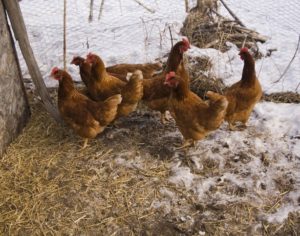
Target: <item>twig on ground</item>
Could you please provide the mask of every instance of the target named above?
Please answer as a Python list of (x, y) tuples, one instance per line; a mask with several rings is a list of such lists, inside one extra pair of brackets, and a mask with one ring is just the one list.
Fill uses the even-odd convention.
[(203, 48), (209, 48), (219, 43), (219, 39), (215, 39), (217, 40), (212, 41), (205, 45), (204, 46)]
[(247, 37), (246, 33), (245, 36), (245, 38), (242, 44), (242, 47), (240, 48), (244, 48), (246, 43)]

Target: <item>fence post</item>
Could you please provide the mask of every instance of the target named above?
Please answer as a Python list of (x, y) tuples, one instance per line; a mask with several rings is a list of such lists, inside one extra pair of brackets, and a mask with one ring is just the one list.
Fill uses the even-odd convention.
[(61, 122), (61, 119), (57, 107), (53, 105), (52, 101), (44, 82), (33, 52), (29, 41), (25, 25), (19, 4), (17, 0), (2, 0), (3, 2), (11, 23), (15, 38), (19, 43), (20, 48), (26, 63), (30, 74), (33, 81), (35, 85), (37, 92), (41, 98), (45, 108), (52, 116), (56, 121)]
[(0, 138), (0, 155), (1, 157), (9, 143), (23, 130), (30, 116), (30, 111), (25, 88), (22, 79), (17, 57), (13, 43), (7, 19), (2, 1), (0, 0), (0, 64)]

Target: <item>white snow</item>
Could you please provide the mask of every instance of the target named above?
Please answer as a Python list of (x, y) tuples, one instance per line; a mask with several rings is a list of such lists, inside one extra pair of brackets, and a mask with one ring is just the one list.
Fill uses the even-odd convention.
[(299, 131), (300, 123), (300, 104), (279, 104), (263, 102), (256, 105), (255, 111), (258, 116), (261, 117), (264, 126), (265, 126), (269, 129), (273, 136), (283, 137), (283, 136), (287, 135), (291, 137), (296, 137), (300, 135), (300, 129)]
[(181, 163), (179, 162), (172, 168), (172, 172), (175, 174), (170, 177), (170, 182), (175, 183), (183, 184), (187, 189), (190, 189), (192, 185), (193, 181), (195, 177), (191, 172), (190, 168), (186, 167), (181, 167), (180, 165)]
[(286, 205), (288, 206), (284, 206), (279, 209), (278, 210), (277, 212), (271, 215), (267, 218), (269, 222), (280, 223), (282, 223), (288, 216), (290, 212), (300, 210), (300, 207), (295, 207), (292, 205)]
[[(282, 206), (273, 214), (263, 214), (270, 223), (280, 223), (287, 218), (288, 214), (299, 210), (300, 184), (300, 154), (299, 149), (300, 145), (299, 132), (300, 105), (296, 104), (279, 104), (263, 102), (257, 105), (249, 122), (247, 130), (243, 131), (229, 132), (225, 125), (210, 136), (203, 140), (199, 141), (196, 148), (190, 150), (188, 155), (193, 161), (197, 160), (196, 169), (201, 165), (201, 170), (206, 167), (206, 159), (217, 160), (218, 164), (221, 156), (223, 162), (231, 163), (233, 167), (229, 169), (223, 165), (219, 164), (216, 173), (205, 177), (195, 173), (191, 173), (189, 168), (174, 163), (169, 181), (182, 186), (182, 182), (187, 190), (191, 190), (197, 193), (199, 201), (203, 202), (212, 201), (216, 204), (221, 204), (238, 201), (244, 201), (259, 205), (265, 203), (265, 199), (273, 199), (282, 194), (279, 190), (277, 184), (281, 181), (288, 181), (293, 178), (295, 191), (290, 192), (283, 202)], [(238, 197), (232, 193), (240, 189), (244, 191), (243, 197)], [(269, 163), (267, 165), (262, 162), (262, 156), (263, 154)], [(219, 189), (216, 193), (212, 194), (211, 189)], [(219, 150), (213, 151), (212, 147), (219, 147)], [(225, 143), (229, 147), (223, 148)]]

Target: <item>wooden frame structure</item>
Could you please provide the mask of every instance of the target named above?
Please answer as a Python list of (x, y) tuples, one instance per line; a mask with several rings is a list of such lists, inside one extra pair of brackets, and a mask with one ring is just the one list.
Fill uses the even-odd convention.
[(31, 77), (36, 88), (36, 92), (40, 97), (45, 108), (49, 113), (57, 122), (62, 122), (57, 108), (52, 102), (52, 100), (49, 94), (40, 71), (32, 49), (30, 45), (29, 39), (19, 4), (17, 0), (2, 0), (4, 8), (11, 23), (12, 30), (15, 38), (18, 42), (23, 56), (25, 60), (27, 66)]

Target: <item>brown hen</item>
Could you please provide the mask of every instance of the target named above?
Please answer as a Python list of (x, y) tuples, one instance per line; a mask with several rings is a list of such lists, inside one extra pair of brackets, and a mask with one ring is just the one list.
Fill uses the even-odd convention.
[(244, 60), (244, 66), (241, 80), (230, 87), (225, 93), (227, 99), (229, 103), (227, 110), (225, 119), (229, 124), (229, 130), (235, 130), (236, 128), (235, 126), (236, 122), (241, 122), (243, 127), (246, 127), (246, 124), (255, 105), (260, 99), (262, 95), (262, 89), (260, 84), (256, 76), (255, 67), (255, 62), (251, 54), (249, 53), (248, 48), (242, 48), (239, 54), (242, 60)]
[(91, 85), (88, 89), (91, 98), (97, 101), (100, 100), (104, 100), (109, 97), (116, 94), (121, 94), (123, 99), (121, 104), (119, 105), (117, 117), (126, 116), (130, 113), (136, 110), (137, 104), (141, 99), (143, 95), (143, 83), (142, 85), (143, 77), (141, 71), (135, 71), (129, 79), (128, 83), (126, 83), (108, 73), (105, 68), (104, 63), (100, 57), (95, 54), (90, 53), (87, 57), (87, 62), (91, 64)]
[(225, 113), (227, 108), (228, 102), (225, 96), (209, 91), (207, 92), (208, 102), (204, 101), (189, 89), (189, 85), (188, 83), (189, 79), (183, 65), (182, 65), (177, 75), (173, 72), (170, 72), (166, 77), (165, 84), (170, 87), (172, 91), (170, 96), (169, 105), (170, 112), (175, 120), (177, 125), (185, 140), (181, 148), (183, 148), (192, 145), (195, 141), (203, 139), (208, 133), (219, 128), (224, 119)]
[(75, 89), (72, 78), (66, 71), (59, 69), (56, 67), (52, 69), (51, 75), (55, 79), (59, 81), (58, 96), (58, 107), (61, 115), (65, 122), (80, 136), (84, 138), (84, 143), (82, 149), (83, 149), (87, 146), (88, 140), (95, 137), (104, 130), (106, 126), (112, 122), (116, 118), (118, 106), (122, 100), (121, 94), (117, 94), (108, 98), (102, 102), (96, 102), (91, 100), (86, 96), (80, 93)]
[(161, 114), (161, 122), (165, 124), (166, 118), (166, 112), (168, 109), (168, 102), (171, 90), (167, 85), (166, 87), (164, 83), (166, 75), (171, 71), (177, 71), (179, 65), (183, 59), (183, 53), (187, 51), (190, 47), (189, 41), (184, 38), (183, 40), (176, 43), (172, 48), (168, 57), (167, 64), (165, 70), (160, 74), (152, 78), (143, 80), (143, 100), (150, 109), (159, 111)]

